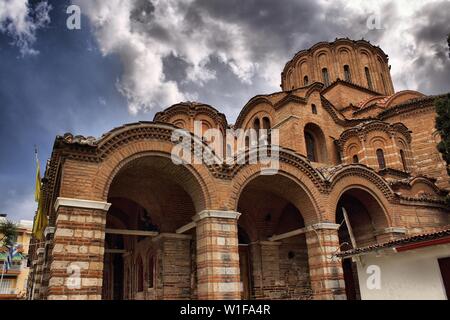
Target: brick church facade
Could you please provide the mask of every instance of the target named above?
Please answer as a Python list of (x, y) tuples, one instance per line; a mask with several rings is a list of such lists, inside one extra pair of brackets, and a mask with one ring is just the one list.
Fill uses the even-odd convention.
[[(282, 73), (280, 92), (253, 97), (243, 108), (234, 125), (228, 123), (225, 115), (209, 105), (189, 102), (176, 104), (156, 114), (153, 121), (142, 121), (115, 128), (97, 139), (69, 134), (57, 136), (43, 181), (44, 209), (49, 218), (44, 241), (33, 240), (36, 245), (30, 253), (32, 268), (28, 286), (32, 299), (342, 299), (359, 297), (354, 266), (337, 258), (335, 253), (352, 248), (349, 229), (343, 221), (345, 207), (357, 247), (366, 246), (417, 234), (448, 228), (450, 221), (444, 198), (450, 187), (445, 163), (436, 148), (440, 138), (435, 129), (435, 96), (428, 96), (416, 91), (394, 91), (387, 55), (379, 48), (363, 40), (336, 39), (333, 43), (322, 42), (298, 53), (286, 65)], [(279, 171), (272, 175), (263, 175), (260, 163), (211, 165), (200, 162), (179, 165), (170, 160), (174, 144), (170, 136), (177, 127), (194, 133), (194, 121), (201, 121), (203, 129), (215, 128), (223, 132), (230, 128), (278, 129), (279, 135)], [(208, 149), (208, 141), (202, 141), (201, 149)], [(199, 157), (194, 149), (191, 157)], [(247, 155), (251, 148), (241, 151)]]

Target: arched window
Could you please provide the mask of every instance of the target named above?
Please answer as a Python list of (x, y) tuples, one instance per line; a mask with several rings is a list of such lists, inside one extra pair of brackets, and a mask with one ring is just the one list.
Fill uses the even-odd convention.
[(137, 263), (137, 269), (136, 267), (137, 275), (137, 292), (143, 292), (144, 290), (144, 272), (142, 259), (143, 258), (139, 257)]
[(152, 254), (150, 254), (148, 262), (148, 286), (149, 288), (153, 288), (154, 286), (154, 274), (155, 262), (154, 255)]
[[(245, 148), (248, 149), (250, 148), (250, 138), (248, 134), (246, 134), (245, 137)], [(238, 150), (241, 151), (243, 150)]]
[(344, 65), (344, 77), (345, 81), (351, 82), (351, 76), (350, 69), (348, 65)]
[(408, 169), (405, 155), (404, 150), (400, 150), (400, 154), (403, 167), (404, 171), (407, 171)]
[(384, 157), (384, 153), (382, 149), (377, 149), (376, 152), (378, 162), (380, 170), (386, 168), (385, 158)]
[(317, 114), (317, 108), (315, 104), (312, 104), (311, 107), (312, 114)]
[(359, 160), (358, 155), (355, 154), (352, 159), (353, 161), (353, 163), (359, 163)]
[(368, 88), (372, 90), (373, 89), (372, 82), (370, 74), (369, 69), (368, 67), (365, 67), (365, 74), (368, 86)]
[(324, 84), (326, 87), (330, 85), (329, 75), (328, 72), (327, 68), (323, 68), (322, 71), (322, 76)]
[[(255, 129), (256, 133), (257, 142), (259, 139), (259, 131), (261, 127), (260, 121), (259, 118), (255, 118), (254, 120), (253, 127)], [(252, 140), (252, 144), (254, 143)]]
[(309, 82), (308, 76), (304, 76), (304, 80), (303, 78), (304, 82), (304, 86), (306, 86), (310, 83)]
[(253, 128), (258, 131), (260, 128), (260, 122), (259, 118), (255, 118), (253, 124)]
[(270, 121), (268, 117), (264, 117), (263, 120), (263, 129), (268, 129), (266, 130), (270, 129)]
[(306, 132), (305, 135), (305, 140), (307, 152), (307, 157), (310, 161), (315, 162), (316, 162), (317, 158), (316, 160), (315, 140), (314, 137), (308, 132)]
[(384, 93), (387, 94), (386, 82), (385, 81), (383, 73), (380, 73), (381, 78), (384, 90)]

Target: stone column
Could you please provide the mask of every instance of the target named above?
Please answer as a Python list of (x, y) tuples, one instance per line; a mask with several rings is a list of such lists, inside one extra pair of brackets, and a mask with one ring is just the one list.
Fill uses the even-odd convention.
[(101, 299), (102, 289), (104, 247), (106, 213), (110, 206), (109, 203), (97, 201), (64, 198), (58, 197), (55, 203), (56, 221), (52, 252), (52, 261), (50, 266), (48, 292), (48, 300), (79, 299)]
[(237, 220), (241, 213), (229, 211), (205, 210), (197, 214), (193, 219), (197, 225), (196, 231), (197, 237), (197, 270), (198, 292), (198, 299), (240, 299), (240, 277), (238, 243)]
[(306, 239), (308, 250), (308, 256), (311, 284), (314, 299), (318, 299), (339, 300), (346, 299), (344, 278), (341, 260), (333, 255), (339, 252), (338, 224), (328, 223), (318, 223), (307, 228)]

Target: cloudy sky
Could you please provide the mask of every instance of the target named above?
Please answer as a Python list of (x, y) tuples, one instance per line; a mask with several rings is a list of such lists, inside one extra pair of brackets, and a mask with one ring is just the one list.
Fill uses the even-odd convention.
[[(38, 146), (42, 168), (49, 156), (55, 136), (66, 132), (97, 136), (123, 123), (152, 119), (155, 112), (178, 101), (195, 100), (210, 104), (226, 114), (230, 123), (234, 122), (242, 106), (254, 95), (279, 91), (281, 70), (286, 62), (298, 51), (321, 41), (331, 41), (338, 37), (363, 38), (381, 46), (389, 56), (396, 90), (415, 89), (431, 95), (450, 91), (450, 62), (445, 35), (450, 32), (450, 1), (379, 1), (221, 0), (46, 0), (0, 0), (0, 211), (13, 219), (32, 219), (35, 208), (33, 196), (35, 167), (34, 145)], [(80, 30), (67, 29), (67, 7), (73, 4), (78, 5), (82, 12)]]

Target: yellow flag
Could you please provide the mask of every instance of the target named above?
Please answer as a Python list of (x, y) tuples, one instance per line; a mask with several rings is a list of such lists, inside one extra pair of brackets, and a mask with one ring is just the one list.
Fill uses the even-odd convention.
[(38, 159), (36, 159), (37, 161), (36, 183), (35, 190), (35, 200), (38, 204), (38, 208), (35, 217), (32, 231), (33, 235), (37, 240), (42, 240), (44, 231), (48, 224), (48, 220), (47, 217), (43, 211), (42, 204), (41, 190), (41, 186), (40, 167)]
[(41, 190), (41, 184), (40, 169), (40, 165), (38, 159), (36, 159), (37, 165), (36, 177), (35, 186), (35, 201), (39, 203), (40, 194)]

